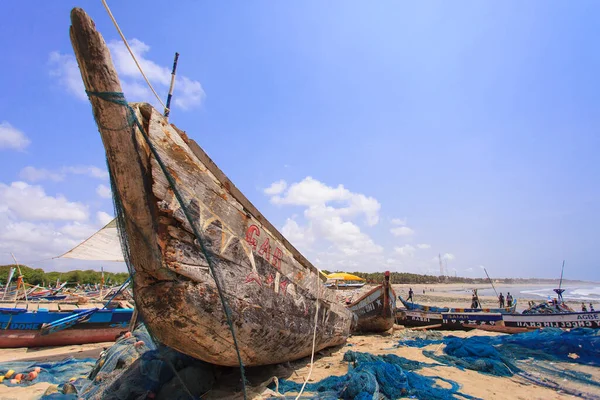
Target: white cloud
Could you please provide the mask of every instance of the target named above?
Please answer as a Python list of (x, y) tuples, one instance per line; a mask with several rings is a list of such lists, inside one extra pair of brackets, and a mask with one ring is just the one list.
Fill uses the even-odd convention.
[(45, 180), (60, 181), (64, 180), (65, 176), (63, 173), (51, 171), (46, 169), (40, 168), (36, 168), (31, 166), (27, 166), (20, 171), (19, 176), (20, 178), (30, 182), (35, 182)]
[(74, 96), (81, 100), (87, 100), (87, 97), (79, 69), (75, 57), (69, 54), (61, 54), (56, 51), (52, 51), (49, 56), (49, 64), (51, 68), (49, 72), (50, 76), (56, 78), (59, 84)]
[(113, 220), (114, 218), (113, 216), (105, 212), (101, 211), (100, 211), (96, 213), (96, 218), (100, 225), (103, 227)]
[(61, 220), (82, 221), (87, 220), (89, 212), (87, 206), (77, 202), (71, 202), (61, 195), (55, 197), (47, 195), (41, 186), (30, 185), (24, 182), (13, 182), (10, 186), (0, 182), (0, 211), (10, 212), (23, 219), (28, 220)]
[(314, 235), (311, 229), (307, 229), (306, 227), (301, 227), (294, 219), (288, 218), (285, 223), (280, 232), (296, 247), (300, 249), (306, 250), (314, 241)]
[[(154, 95), (148, 87), (130, 54), (121, 40), (113, 40), (108, 44), (115, 67), (119, 75), (123, 91), (128, 101), (145, 101), (158, 105)], [(61, 86), (81, 100), (86, 100), (87, 97), (75, 57), (69, 54), (64, 54), (54, 51), (49, 55), (50, 75), (55, 78)], [(166, 99), (171, 79), (171, 71), (170, 66), (162, 66), (147, 58), (151, 46), (133, 37), (129, 42), (131, 48), (148, 79), (162, 99)], [(183, 75), (177, 75), (175, 85), (174, 95), (171, 107), (175, 106), (183, 110), (188, 110), (201, 105), (206, 95), (200, 82)]]
[(399, 247), (395, 247), (394, 250), (397, 254), (403, 257), (410, 257), (414, 256), (416, 248), (409, 244), (404, 245)]
[(446, 253), (442, 255), (442, 259), (445, 260), (450, 261), (455, 259), (456, 258), (454, 254), (450, 253)]
[(35, 182), (48, 180), (57, 181), (63, 181), (68, 174), (83, 175), (99, 179), (108, 179), (108, 172), (100, 168), (93, 166), (68, 166), (55, 170), (51, 170), (43, 168), (38, 168), (31, 166), (27, 166), (22, 169), (19, 174), (20, 178), (30, 182)]
[(87, 238), (94, 234), (97, 230), (95, 227), (88, 224), (82, 223), (76, 221), (62, 226), (59, 230), (60, 232), (65, 234), (72, 238), (76, 239), (83, 238)]
[(414, 230), (408, 227), (404, 226), (401, 226), (390, 229), (390, 232), (395, 236), (410, 236), (414, 234)]
[(100, 197), (105, 198), (111, 198), (112, 196), (111, 188), (103, 184), (99, 184), (96, 189), (96, 192)]
[(417, 248), (422, 249), (427, 249), (431, 248), (431, 245), (427, 244), (417, 244)]
[(391, 221), (392, 224), (395, 225), (405, 225), (407, 224), (407, 220), (406, 218), (402, 219), (400, 218), (393, 218)]
[[(124, 92), (128, 99), (150, 101), (154, 98), (143, 79), (134, 61), (122, 41), (116, 40), (108, 43), (115, 66), (121, 78)], [(171, 78), (171, 71), (170, 67), (160, 65), (145, 57), (150, 50), (150, 46), (139, 40), (134, 38), (128, 41), (133, 52), (149, 80), (162, 97), (166, 98)], [(174, 105), (184, 110), (188, 110), (200, 105), (206, 96), (200, 82), (181, 75), (177, 75), (175, 84), (174, 99)]]
[[(379, 220), (379, 212), (381, 205), (375, 198), (352, 192), (345, 188), (341, 184), (336, 187), (330, 187), (311, 177), (307, 177), (301, 181), (290, 185), (285, 194), (271, 197), (271, 202), (280, 205), (290, 205), (305, 206), (309, 207), (318, 206), (331, 208), (330, 212), (342, 217), (349, 218), (362, 214), (365, 216), (367, 225), (371, 226), (376, 225)], [(342, 207), (327, 206), (332, 203)]]
[(281, 181), (273, 182), (268, 188), (264, 189), (264, 193), (268, 195), (278, 195), (282, 193), (286, 188), (287, 186), (287, 182), (286, 184), (285, 180), (279, 180)]
[(63, 196), (49, 196), (41, 186), (32, 185), (22, 182), (14, 182), (10, 184), (0, 183), (0, 263), (11, 262), (9, 253), (13, 252), (19, 260), (26, 262), (54, 257), (58, 256), (83, 241), (113, 218), (105, 212), (96, 212), (96, 221), (90, 221), (88, 207), (78, 202), (69, 201)]
[(363, 269), (375, 266), (375, 259), (383, 261), (383, 248), (375, 243), (361, 228), (354, 219), (364, 217), (366, 226), (377, 224), (380, 205), (377, 200), (359, 193), (353, 193), (341, 185), (330, 187), (310, 177), (288, 186), (284, 180), (274, 183), (263, 192), (271, 197), (271, 202), (278, 205), (291, 205), (305, 207), (301, 217), (295, 216), (287, 219), (282, 229), (283, 235), (302, 252), (316, 262), (318, 267), (330, 270), (341, 269)]
[(31, 142), (23, 132), (14, 127), (9, 123), (5, 121), (0, 122), (0, 149), (5, 149), (24, 150)]
[(94, 166), (83, 166), (75, 166), (63, 167), (63, 172), (68, 173), (79, 175), (86, 175), (93, 178), (102, 179), (108, 179), (109, 175), (107, 170)]

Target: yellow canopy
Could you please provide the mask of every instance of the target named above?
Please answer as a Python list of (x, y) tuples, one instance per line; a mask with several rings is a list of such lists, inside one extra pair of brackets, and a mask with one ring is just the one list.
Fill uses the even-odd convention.
[(334, 273), (327, 275), (328, 280), (329, 279), (338, 280), (359, 281), (365, 281), (365, 279), (359, 277), (351, 274), (345, 273), (340, 273), (342, 272), (338, 273)]

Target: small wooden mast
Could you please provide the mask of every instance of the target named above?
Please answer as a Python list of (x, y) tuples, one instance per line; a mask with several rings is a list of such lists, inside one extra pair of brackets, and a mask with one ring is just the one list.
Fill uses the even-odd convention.
[[(119, 192), (114, 194), (120, 198), (125, 216), (136, 215), (135, 224), (127, 232), (136, 232), (138, 237), (129, 238), (128, 244), (131, 248), (132, 262), (139, 268), (146, 270), (159, 279), (168, 279), (170, 274), (161, 268), (160, 254), (154, 231), (153, 207), (149, 204), (146, 193), (150, 193), (150, 181), (126, 179), (133, 174), (146, 177), (149, 166), (149, 158), (140, 156), (139, 151), (145, 151), (141, 148), (136, 148), (136, 144), (132, 137), (133, 128), (128, 117), (128, 108), (123, 105), (113, 103), (92, 95), (90, 100), (106, 152), (108, 163), (111, 167), (111, 178)], [(95, 24), (82, 8), (74, 8), (71, 13), (70, 37), (86, 91), (98, 93), (106, 92), (113, 93), (121, 93), (122, 89), (108, 49), (102, 36), (95, 28)], [(134, 224), (130, 218), (126, 218), (125, 225)], [(138, 147), (143, 146), (143, 141), (139, 141)], [(148, 247), (156, 251), (147, 251)], [(136, 251), (138, 246), (140, 251)]]

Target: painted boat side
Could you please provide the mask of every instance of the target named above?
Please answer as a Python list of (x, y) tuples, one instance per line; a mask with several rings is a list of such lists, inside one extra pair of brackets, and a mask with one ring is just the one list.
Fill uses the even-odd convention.
[(418, 327), (435, 325), (442, 324), (442, 317), (441, 313), (436, 313), (414, 310), (401, 310), (396, 313), (396, 317), (397, 323), (406, 327)]
[(469, 329), (464, 325), (489, 325), (493, 326), (502, 324), (503, 315), (499, 313), (488, 313), (484, 312), (474, 313), (469, 312), (465, 313), (455, 312), (450, 312), (446, 313), (442, 313), (442, 329)]
[(546, 314), (515, 314), (503, 315), (504, 326), (520, 328), (536, 328), (553, 327), (566, 329), (582, 327), (600, 329), (600, 310), (593, 312), (578, 312), (568, 313)]

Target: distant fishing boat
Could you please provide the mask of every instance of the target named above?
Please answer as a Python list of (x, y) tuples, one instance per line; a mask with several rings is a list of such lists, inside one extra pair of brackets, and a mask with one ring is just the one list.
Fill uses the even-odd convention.
[(491, 313), (510, 314), (515, 312), (517, 304), (517, 300), (513, 299), (512, 305), (502, 308), (452, 308), (444, 307), (428, 306), (422, 305), (417, 303), (409, 302), (403, 299), (402, 296), (398, 296), (404, 306), (407, 310), (416, 311), (421, 311), (433, 313), (453, 312), (472, 313), (478, 313), (482, 312)]
[(357, 325), (354, 332), (383, 332), (392, 328), (395, 320), (395, 293), (390, 283), (390, 272), (386, 270), (383, 283), (374, 288), (347, 307), (358, 316)]
[(551, 314), (520, 314), (516, 313), (512, 314), (486, 313), (442, 313), (442, 329), (471, 329), (475, 328), (483, 330), (507, 333), (514, 333), (525, 332), (530, 330), (551, 327), (555, 328), (568, 329), (578, 328), (582, 327), (596, 329), (600, 329), (600, 311), (593, 312), (567, 312)]
[(19, 307), (0, 307), (0, 348), (38, 347), (72, 345), (114, 341), (119, 334), (127, 330), (133, 314), (133, 309), (116, 308), (112, 309), (103, 309), (101, 304), (94, 307), (87, 306), (83, 309), (76, 308), (72, 304), (62, 305), (55, 303), (46, 304), (35, 302)]
[[(83, 10), (76, 8), (71, 13), (71, 40), (105, 149), (118, 212), (120, 232), (128, 266), (133, 269), (135, 303), (149, 331), (162, 343), (196, 358), (219, 365), (234, 366), (241, 362), (248, 366), (279, 363), (301, 358), (327, 347), (344, 343), (349, 334), (354, 315), (323, 284), (325, 277), (281, 235), (279, 231), (254, 207), (196, 143), (148, 104), (127, 104), (107, 46), (92, 21)], [(249, 158), (259, 154), (249, 148)]]
[(469, 316), (479, 316), (485, 314), (495, 314), (499, 315), (516, 313), (517, 300), (513, 298), (513, 305), (503, 308), (452, 308), (446, 307), (428, 306), (406, 301), (402, 296), (398, 296), (406, 310), (398, 309), (396, 312), (396, 319), (398, 323), (407, 327), (426, 327), (428, 326), (441, 329), (469, 329), (462, 326), (462, 323), (456, 324), (444, 323), (444, 315), (449, 313), (458, 314), (464, 314), (465, 318)]
[(355, 275), (347, 273), (343, 273), (334, 273), (327, 275), (327, 280), (325, 284), (326, 287), (334, 289), (355, 289), (363, 287), (366, 283), (366, 280)]

